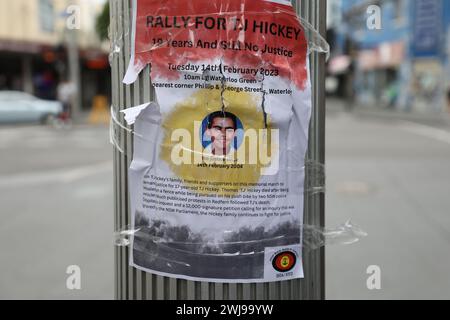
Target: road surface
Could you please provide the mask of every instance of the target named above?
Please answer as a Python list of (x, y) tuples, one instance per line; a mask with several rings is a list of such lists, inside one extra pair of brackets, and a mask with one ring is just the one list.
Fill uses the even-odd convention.
[[(103, 127), (77, 127), (68, 131), (36, 126), (28, 127), (0, 127), (0, 243), (1, 261), (0, 284), (0, 299), (113, 299), (113, 221), (112, 148), (109, 144), (108, 129)], [(70, 265), (78, 265), (81, 269), (81, 290), (67, 290), (66, 281), (69, 276), (66, 272)]]
[[(330, 104), (327, 122), (327, 183), (326, 212), (327, 226), (333, 227), (350, 219), (364, 229), (369, 235), (359, 243), (351, 246), (328, 246), (327, 251), (327, 299), (450, 299), (450, 257), (449, 253), (450, 239), (450, 129), (439, 121), (410, 122), (381, 113), (377, 116), (372, 114), (339, 112), (336, 105)], [(369, 276), (366, 272), (371, 264), (381, 268), (381, 290), (368, 290), (366, 282)]]

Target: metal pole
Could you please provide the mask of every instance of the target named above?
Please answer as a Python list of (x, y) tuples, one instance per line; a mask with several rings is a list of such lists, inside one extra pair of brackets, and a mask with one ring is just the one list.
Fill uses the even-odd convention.
[[(316, 300), (325, 298), (325, 284), (324, 249), (304, 252), (304, 265), (305, 279), (263, 284), (238, 284), (195, 282), (164, 277), (142, 272), (127, 265), (131, 247), (115, 247), (115, 299), (159, 300), (163, 299), (178, 300), (266, 300), (270, 299), (293, 300)], [(119, 110), (154, 100), (154, 93), (150, 85), (149, 67), (145, 69), (134, 84), (126, 86), (121, 83), (130, 58), (131, 16), (131, 0), (110, 0), (110, 6), (112, 39), (119, 48), (113, 56), (112, 65), (112, 95), (113, 111), (118, 119), (124, 123), (123, 117), (119, 114)], [(311, 73), (313, 104), (308, 158), (314, 162), (325, 163), (325, 108), (324, 75), (325, 59), (323, 55), (313, 54), (311, 60)], [(115, 228), (120, 231), (132, 222), (127, 187), (127, 171), (132, 159), (132, 136), (120, 128), (116, 133), (118, 144), (122, 151), (115, 147), (114, 153)], [(324, 35), (326, 30), (326, 0), (293, 0), (297, 12)], [(324, 194), (305, 194), (304, 223), (309, 225), (324, 226)]]
[(34, 93), (33, 80), (32, 82), (33, 76), (33, 72), (32, 57), (27, 55), (26, 55), (22, 57), (22, 72), (23, 90), (29, 94), (33, 94)]
[[(66, 26), (66, 39), (68, 58), (68, 79), (75, 87), (75, 93), (72, 98), (71, 109), (71, 116), (74, 121), (78, 120), (81, 112), (81, 92), (80, 69), (79, 52), (78, 43), (77, 30)], [(72, 0), (68, 0), (66, 3), (66, 7), (68, 7), (72, 4)]]
[(69, 77), (70, 81), (75, 87), (75, 93), (73, 96), (72, 101), (71, 116), (73, 120), (78, 120), (81, 110), (81, 97), (80, 74), (80, 68), (78, 47), (76, 30), (67, 30), (67, 45), (68, 57)]

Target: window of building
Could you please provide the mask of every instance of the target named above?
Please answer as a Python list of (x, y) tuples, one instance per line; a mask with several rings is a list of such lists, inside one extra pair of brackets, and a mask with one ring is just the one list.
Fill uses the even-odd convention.
[(39, 0), (39, 21), (41, 30), (45, 32), (54, 32), (54, 8), (52, 0)]

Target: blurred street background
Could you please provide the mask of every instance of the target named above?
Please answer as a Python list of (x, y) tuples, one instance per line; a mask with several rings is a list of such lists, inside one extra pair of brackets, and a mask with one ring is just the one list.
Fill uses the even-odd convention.
[[(108, 57), (110, 51), (107, 36), (109, 9), (104, 0), (20, 0), (14, 1), (0, 0), (0, 230), (0, 299), (112, 299), (114, 294), (113, 226), (113, 149), (109, 142), (110, 67)], [(81, 290), (67, 290), (68, 267), (74, 265), (81, 268)]]
[[(0, 299), (113, 299), (113, 208), (112, 149), (109, 143), (108, 130), (103, 127), (78, 125), (69, 131), (60, 131), (43, 126), (9, 127), (0, 128), (0, 221)], [(67, 290), (66, 285), (66, 268), (74, 264), (81, 268), (81, 290)]]
[[(370, 235), (355, 246), (327, 247), (327, 297), (333, 299), (450, 299), (450, 278), (446, 275), (450, 267), (450, 257), (446, 253), (450, 244), (450, 201), (448, 195), (450, 184), (450, 1), (434, 0), (329, 0), (327, 39), (332, 49), (328, 64), (326, 86), (328, 95), (327, 112), (327, 180), (326, 213), (327, 225), (332, 227), (351, 219)], [(368, 290), (366, 282), (370, 275), (365, 272), (371, 265), (381, 269), (381, 290)]]
[[(327, 143), (326, 147), (327, 163), (326, 223), (331, 229), (350, 219), (368, 233), (368, 237), (351, 246), (330, 246), (326, 248), (327, 299), (450, 299), (450, 257), (447, 253), (450, 243), (450, 79), (450, 0), (328, 0), (329, 10), (327, 39), (333, 49), (327, 65)], [(0, 299), (112, 299), (114, 294), (113, 205), (113, 149), (109, 142), (110, 71), (108, 57), (110, 49), (107, 37), (108, 7), (103, 0), (0, 0)], [(66, 289), (67, 269), (71, 264), (80, 266), (82, 274), (81, 290)], [(367, 289), (367, 268), (374, 265), (381, 268), (381, 290)]]
[[(448, 194), (450, 183), (450, 130), (448, 124), (440, 119), (406, 119), (381, 112), (344, 112), (345, 107), (342, 103), (332, 100), (328, 102), (327, 131), (327, 169), (326, 224), (332, 228), (350, 219), (367, 232), (368, 236), (356, 244), (348, 246), (330, 246), (326, 247), (327, 299), (450, 299), (450, 279), (447, 275), (450, 265), (450, 256), (446, 253), (450, 244), (450, 201)], [(366, 271), (369, 266), (378, 266), (381, 270), (381, 290), (368, 290), (366, 282), (369, 277)]]

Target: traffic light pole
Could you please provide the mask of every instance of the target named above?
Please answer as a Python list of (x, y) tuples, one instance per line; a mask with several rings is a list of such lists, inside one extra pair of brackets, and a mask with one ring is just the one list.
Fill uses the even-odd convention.
[[(143, 272), (128, 265), (131, 247), (115, 246), (115, 299), (160, 300), (164, 299), (179, 300), (278, 300), (316, 300), (325, 298), (325, 264), (324, 248), (304, 251), (303, 256), (305, 278), (280, 282), (256, 284), (237, 284), (196, 282), (169, 278)], [(149, 66), (145, 68), (133, 85), (124, 85), (122, 81), (130, 59), (131, 41), (131, 6), (132, 0), (110, 0), (112, 51), (112, 111), (117, 119), (125, 126), (125, 122), (119, 110), (142, 104), (153, 100), (154, 93), (150, 84)], [(115, 135), (114, 162), (115, 230), (125, 230), (131, 223), (131, 214), (128, 189), (128, 168), (132, 160), (133, 148), (132, 135), (124, 129), (115, 127), (111, 133)], [(312, 115), (309, 141), (308, 158), (311, 162), (324, 164), (325, 160), (325, 58), (323, 54), (312, 53), (310, 58), (312, 89)], [(326, 29), (326, 0), (293, 0), (297, 12), (324, 36)], [(324, 227), (325, 198), (323, 193), (314, 194), (306, 192), (304, 206), (304, 224)], [(306, 180), (311, 179), (307, 169)]]

